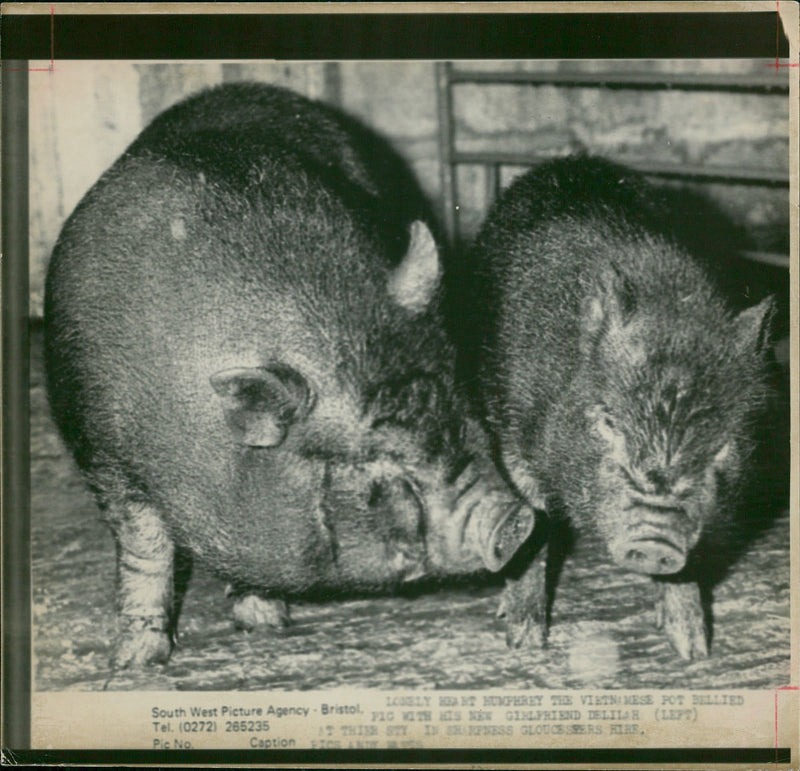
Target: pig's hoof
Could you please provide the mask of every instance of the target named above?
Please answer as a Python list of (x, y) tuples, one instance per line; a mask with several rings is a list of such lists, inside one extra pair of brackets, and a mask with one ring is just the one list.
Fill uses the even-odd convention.
[(235, 602), (233, 609), (234, 624), (236, 628), (248, 631), (266, 627), (275, 628), (284, 628), (290, 624), (290, 617), (288, 608), (284, 600), (264, 598), (252, 592), (238, 598)]
[(529, 610), (517, 607), (510, 592), (506, 592), (502, 599), (496, 615), (505, 621), (506, 634), (505, 635), (507, 647), (514, 649), (518, 649), (524, 646), (541, 648), (546, 646), (546, 629), (544, 624)]
[(708, 637), (698, 588), (694, 585), (667, 585), (662, 598), (656, 605), (656, 625), (664, 630), (665, 634), (681, 657), (686, 660), (708, 657)]
[(702, 618), (666, 616), (664, 622), (664, 632), (681, 657), (686, 660), (704, 658), (708, 656), (707, 632)]
[(110, 666), (114, 670), (157, 664), (165, 664), (169, 660), (172, 649), (172, 642), (170, 636), (166, 630), (166, 623), (162, 618), (144, 618), (126, 619), (122, 622), (124, 627), (120, 634), (110, 661)]
[(530, 616), (514, 621), (506, 620), (506, 642), (508, 648), (517, 649), (524, 647), (544, 648), (546, 644), (546, 635), (543, 626)]

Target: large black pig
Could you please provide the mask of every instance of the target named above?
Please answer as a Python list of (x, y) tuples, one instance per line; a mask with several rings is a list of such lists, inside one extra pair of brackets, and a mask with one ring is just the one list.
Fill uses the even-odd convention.
[(117, 545), (120, 634), (113, 659), (116, 666), (164, 661), (170, 656), (179, 601), (174, 584), (175, 562), (190, 554), (232, 582), (237, 623), (246, 627), (287, 622), (285, 599), (388, 587), (426, 573), (499, 569), (532, 527), (533, 515), (494, 472), (476, 426), (469, 422), (453, 387), (454, 352), (444, 333), (439, 308), (440, 260), (421, 194), (390, 147), (340, 112), (276, 87), (236, 83), (208, 90), (169, 109), (154, 120), (87, 194), (63, 228), (51, 260), (46, 285), (46, 371), (52, 414), (113, 531)]
[[(729, 309), (701, 263), (675, 238), (663, 197), (636, 173), (601, 159), (574, 157), (546, 162), (515, 181), (492, 207), (464, 270), (456, 275), (465, 313), (459, 320), (464, 371), (475, 375), (473, 385), (508, 476), (531, 504), (559, 516), (561, 511), (577, 529), (592, 528), (600, 534), (615, 564), (659, 578), (657, 620), (684, 659), (707, 655), (707, 635), (699, 589), (690, 557), (708, 523), (732, 512), (753, 445), (754, 426), (766, 397), (765, 340), (773, 307), (770, 298), (736, 315)], [(545, 547), (516, 582), (511, 581), (501, 603), (509, 645), (520, 646), (526, 639), (542, 645), (546, 636)]]

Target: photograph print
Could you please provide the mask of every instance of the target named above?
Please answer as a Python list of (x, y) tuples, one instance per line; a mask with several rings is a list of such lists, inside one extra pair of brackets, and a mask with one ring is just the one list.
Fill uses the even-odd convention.
[(62, 61), (55, 77), (30, 77), (31, 538), (34, 690), (299, 691), (334, 689), (773, 689), (790, 681), (789, 393), (789, 78), (759, 60), (654, 60), (214, 62)]

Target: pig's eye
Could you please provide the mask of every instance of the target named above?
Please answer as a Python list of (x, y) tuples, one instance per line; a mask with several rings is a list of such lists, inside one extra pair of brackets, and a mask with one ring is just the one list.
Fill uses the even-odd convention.
[(603, 405), (597, 405), (586, 411), (586, 416), (592, 430), (608, 442), (614, 442), (618, 437), (615, 420)]
[(377, 506), (385, 499), (385, 491), (383, 485), (378, 482), (373, 481), (370, 485), (368, 496), (367, 504), (371, 509)]

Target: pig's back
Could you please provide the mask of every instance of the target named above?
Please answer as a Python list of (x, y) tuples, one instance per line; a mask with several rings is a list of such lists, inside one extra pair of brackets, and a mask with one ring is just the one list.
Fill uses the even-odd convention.
[[(339, 344), (362, 331), (370, 319), (369, 289), (385, 271), (369, 222), (362, 222), (345, 197), (286, 147), (268, 147), (266, 141), (236, 152), (242, 137), (235, 132), (201, 130), (183, 139), (178, 150), (137, 142), (91, 190), (65, 226), (51, 260), (46, 290), (47, 364), (52, 410), (63, 434), (89, 479), (106, 488), (120, 485), (116, 478), (170, 510), (198, 552), (206, 542), (224, 554), (226, 519), (232, 517), (230, 496), (244, 484), (251, 497), (266, 489), (260, 480), (276, 478), (285, 482), (269, 489), (269, 506), (279, 510), (313, 513), (321, 482), (318, 464), (290, 460), (282, 451), (258, 454), (244, 465), (208, 378), (219, 370), (282, 361), (300, 369), (322, 388), (334, 378)], [(232, 547), (240, 548), (242, 531), (258, 533), (264, 501), (241, 500), (236, 505), (237, 538), (230, 537)], [(301, 542), (286, 546), (290, 562), (304, 546)], [(294, 523), (286, 536), (291, 541), (301, 529)], [(352, 319), (344, 309), (360, 308), (360, 316)], [(214, 516), (196, 517), (192, 512), (204, 508)], [(374, 264), (363, 259), (365, 251), (375, 255)]]
[(498, 426), (519, 424), (521, 415), (537, 430), (554, 403), (568, 399), (572, 376), (580, 361), (580, 331), (582, 304), (597, 288), (598, 276), (610, 266), (638, 282), (637, 290), (678, 294), (678, 285), (692, 287), (703, 281), (698, 270), (673, 248), (659, 198), (634, 174), (605, 160), (580, 157), (546, 163), (515, 181), (491, 210), (473, 249), (471, 269), (475, 303), (486, 307), (476, 315), (479, 330), (477, 347), (483, 351), (480, 378), (491, 421)]
[(194, 156), (196, 143), (214, 135), (227, 137), (236, 153), (229, 155), (226, 165), (248, 168), (253, 159), (266, 151), (293, 157), (339, 192), (352, 199), (356, 208), (372, 209), (372, 216), (379, 218), (384, 239), (397, 242), (398, 251), (404, 249), (408, 223), (415, 219), (433, 221), (432, 211), (405, 162), (384, 139), (349, 116), (325, 104), (308, 99), (285, 89), (264, 84), (243, 82), (211, 88), (179, 103), (157, 116), (139, 136), (127, 152), (134, 154), (154, 152), (177, 162)]

